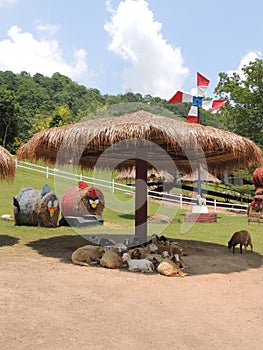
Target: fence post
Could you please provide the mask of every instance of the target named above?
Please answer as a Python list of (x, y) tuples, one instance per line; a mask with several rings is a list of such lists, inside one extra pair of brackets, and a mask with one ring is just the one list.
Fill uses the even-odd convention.
[(49, 167), (47, 165), (46, 170), (46, 178), (50, 177), (49, 176)]
[(214, 199), (214, 212), (216, 212), (216, 199)]
[(82, 181), (83, 180), (83, 176), (82, 172), (79, 176), (79, 181)]
[(180, 201), (180, 208), (182, 208), (182, 194), (179, 195)]
[(14, 161), (15, 163), (15, 167), (17, 170), (18, 165), (18, 161), (16, 157)]
[(113, 178), (112, 183), (112, 191), (114, 194), (115, 188), (115, 182)]

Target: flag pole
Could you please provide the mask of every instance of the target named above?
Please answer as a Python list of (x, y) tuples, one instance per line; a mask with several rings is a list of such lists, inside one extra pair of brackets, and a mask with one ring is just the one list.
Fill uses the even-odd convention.
[[(198, 161), (198, 170), (197, 168), (198, 172), (198, 193), (201, 197), (202, 195), (201, 180), (200, 165), (199, 159)], [(197, 115), (197, 121), (199, 125), (200, 123), (200, 111), (198, 106), (197, 109), (198, 112)]]

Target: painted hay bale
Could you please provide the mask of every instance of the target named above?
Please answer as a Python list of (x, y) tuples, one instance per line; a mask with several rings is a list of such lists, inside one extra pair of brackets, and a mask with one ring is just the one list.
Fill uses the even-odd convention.
[(98, 189), (92, 186), (88, 186), (85, 182), (80, 182), (78, 187), (74, 187), (67, 190), (64, 194), (61, 201), (61, 210), (63, 216), (77, 216), (77, 217), (85, 215), (100, 215), (101, 217), (105, 205), (104, 200), (104, 196), (102, 192)]
[(255, 185), (255, 190), (262, 188), (263, 188), (263, 167), (259, 167), (261, 168), (257, 168), (253, 173), (253, 178), (252, 176), (254, 187)]
[(54, 192), (51, 192), (48, 186), (46, 184), (42, 191), (31, 188), (23, 188), (14, 199), (14, 212), (15, 224), (18, 225), (38, 226), (47, 227), (56, 227), (57, 225), (60, 210), (59, 209), (59, 204), (58, 199)]

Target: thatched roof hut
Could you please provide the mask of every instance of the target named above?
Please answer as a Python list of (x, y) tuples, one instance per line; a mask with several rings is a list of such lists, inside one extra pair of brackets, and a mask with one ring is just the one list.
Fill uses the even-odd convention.
[(20, 160), (36, 160), (41, 159), (50, 163), (55, 163), (57, 157), (58, 151), (64, 139), (65, 134), (75, 125), (70, 124), (65, 126), (50, 128), (51, 129), (46, 129), (35, 134), (33, 136), (28, 142), (20, 147), (17, 153), (17, 158)]
[(61, 164), (71, 163), (85, 168), (100, 167), (108, 167), (112, 169), (124, 169), (136, 166), (136, 180), (140, 180), (136, 186), (135, 234), (142, 239), (147, 239), (147, 168), (150, 162), (152, 167), (172, 172), (179, 171), (185, 173), (191, 172), (194, 166), (198, 164), (206, 164), (209, 172), (248, 167), (255, 163), (262, 164), (262, 152), (253, 142), (248, 139), (230, 132), (198, 124), (191, 124), (141, 110), (133, 113), (114, 118), (91, 120), (64, 127), (49, 129), (33, 136), (29, 142), (17, 153), (18, 158), (41, 159), (52, 163)]
[[(158, 145), (168, 153), (170, 157), (174, 160), (179, 171), (187, 173), (192, 171), (192, 161), (199, 159), (205, 160), (209, 171), (217, 170), (234, 169), (241, 167), (247, 167), (254, 163), (262, 163), (262, 152), (253, 142), (248, 139), (227, 131), (208, 126), (187, 123), (140, 110), (134, 113), (124, 115), (120, 117), (94, 120), (48, 129), (35, 134), (28, 143), (21, 147), (17, 154), (18, 159), (41, 159), (53, 163), (66, 163), (70, 160), (74, 163), (86, 168), (95, 166), (97, 160), (105, 150), (118, 142), (132, 140), (133, 143), (138, 143), (138, 140), (148, 140)], [(122, 162), (122, 168), (133, 167), (135, 163), (135, 158)], [(161, 158), (160, 164), (165, 165)], [(123, 159), (121, 154), (119, 159)]]
[[(209, 182), (217, 184), (220, 184), (222, 181), (218, 179), (218, 178), (201, 167), (200, 168), (200, 177), (202, 180), (202, 182)], [(178, 179), (177, 182), (197, 182), (198, 180), (198, 168), (194, 169), (192, 173), (186, 174)]]
[[(174, 176), (166, 171), (162, 170), (157, 171), (157, 170), (153, 168), (147, 170), (147, 180), (150, 181), (150, 180), (155, 181), (153, 180), (160, 181), (173, 182), (174, 180)], [(121, 171), (115, 178), (115, 180), (126, 180), (126, 181), (130, 180), (134, 180), (136, 177), (136, 171), (135, 167), (131, 168), (128, 168), (124, 170)]]
[(15, 174), (15, 164), (11, 154), (4, 148), (1, 145), (0, 148), (0, 180), (11, 180), (14, 178)]

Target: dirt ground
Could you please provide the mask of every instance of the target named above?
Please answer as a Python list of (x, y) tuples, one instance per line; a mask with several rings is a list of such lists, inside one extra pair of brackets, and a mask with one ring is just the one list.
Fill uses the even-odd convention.
[(126, 349), (131, 350), (180, 349), (213, 350), (246, 349), (263, 350), (263, 275), (262, 258), (255, 253), (233, 254), (224, 246), (187, 241), (182, 242), (186, 253), (185, 260), (189, 266), (186, 277), (164, 277), (156, 273), (149, 274), (133, 273), (124, 269), (110, 270), (100, 267), (82, 267), (74, 265), (70, 262), (71, 253), (79, 246), (86, 244), (84, 238), (77, 236), (66, 236), (40, 240), (27, 246), (20, 243), (14, 238), (0, 234), (0, 349), (7, 350), (97, 350)]

